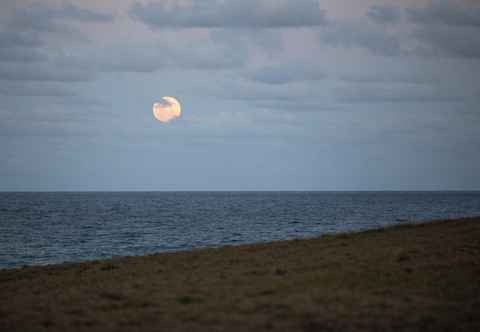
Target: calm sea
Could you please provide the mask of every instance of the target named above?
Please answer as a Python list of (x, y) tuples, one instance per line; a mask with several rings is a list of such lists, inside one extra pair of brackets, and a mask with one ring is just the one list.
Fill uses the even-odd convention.
[(321, 234), (357, 231), (402, 223), (434, 219), (480, 215), (480, 192), (94, 192), (64, 193), (0, 193), (0, 268), (10, 268), (25, 265), (37, 265), (88, 260), (109, 257), (182, 250), (197, 248), (316, 236)]

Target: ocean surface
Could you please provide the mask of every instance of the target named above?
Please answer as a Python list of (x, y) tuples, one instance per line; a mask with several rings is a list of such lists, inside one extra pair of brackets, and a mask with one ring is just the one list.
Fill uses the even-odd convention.
[(77, 192), (60, 193), (0, 193), (0, 268), (11, 268), (26, 265), (40, 265), (65, 262), (73, 262), (117, 256), (138, 255), (149, 253), (184, 250), (205, 247), (214, 247), (286, 239), (312, 237), (327, 233), (350, 232), (382, 227), (389, 225), (428, 220), (480, 215), (480, 192)]

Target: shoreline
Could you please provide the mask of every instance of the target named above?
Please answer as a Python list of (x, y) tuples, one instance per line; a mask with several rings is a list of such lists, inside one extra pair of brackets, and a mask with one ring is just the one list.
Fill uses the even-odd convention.
[(428, 219), (416, 221), (407, 219), (397, 219), (395, 224), (359, 230), (355, 230), (343, 232), (324, 233), (312, 236), (294, 238), (277, 240), (269, 240), (258, 242), (253, 242), (234, 244), (224, 244), (216, 246), (204, 246), (187, 249), (174, 249), (162, 251), (146, 253), (142, 255), (113, 256), (104, 258), (98, 258), (76, 261), (66, 261), (55, 263), (20, 265), (12, 267), (0, 267), (0, 273), (3, 271), (22, 270), (21, 269), (63, 266), (68, 266), (87, 263), (93, 263), (132, 258), (139, 257), (144, 257), (168, 254), (196, 252), (207, 250), (220, 250), (224, 248), (250, 246), (275, 244), (275, 243), (295, 241), (316, 240), (325, 237), (351, 235), (366, 233), (371, 232), (388, 230), (392, 228), (414, 226), (435, 223), (439, 223), (462, 220), (474, 219), (480, 219), (480, 215), (478, 216), (471, 216), (458, 218), (442, 219), (436, 219), (430, 220)]
[(459, 219), (413, 222), (357, 232), (323, 235), (319, 237), (207, 248), (96, 260), (84, 262), (0, 269), (0, 330), (17, 331), (51, 330), (96, 331), (164, 330), (177, 331), (229, 330), (233, 331), (264, 330), (314, 331), (319, 330), (419, 330), (480, 330), (480, 217)]

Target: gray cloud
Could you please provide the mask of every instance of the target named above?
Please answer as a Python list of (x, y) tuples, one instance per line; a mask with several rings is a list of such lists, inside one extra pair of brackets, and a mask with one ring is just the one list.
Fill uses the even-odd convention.
[(79, 82), (91, 80), (93, 74), (89, 71), (87, 71), (82, 68), (78, 68), (67, 66), (60, 66), (53, 62), (45, 62), (47, 63), (34, 64), (30, 63), (20, 64), (14, 63), (4, 64), (0, 64), (0, 80), (11, 81), (45, 81), (68, 82)]
[(16, 31), (18, 30), (7, 29), (5, 26), (0, 32), (0, 48), (25, 47), (35, 47), (40, 46), (43, 44), (40, 39), (38, 33), (34, 32)]
[(37, 85), (31, 85), (27, 88), (17, 84), (10, 84), (10, 82), (84, 82), (93, 78), (92, 68), (85, 66), (79, 66), (62, 55), (54, 54), (48, 40), (68, 37), (68, 41), (74, 40), (78, 41), (84, 38), (81, 32), (68, 26), (68, 22), (105, 23), (113, 21), (112, 15), (85, 9), (72, 4), (65, 4), (61, 6), (52, 6), (40, 4), (32, 4), (28, 6), (14, 6), (9, 9), (9, 14), (0, 19), (0, 67), (1, 93), (13, 95), (48, 95), (65, 94), (61, 91), (43, 88)]
[(294, 99), (266, 99), (262, 100), (251, 101), (255, 107), (260, 108), (275, 110), (291, 111), (295, 113), (300, 112), (334, 111), (339, 109), (339, 107), (334, 105), (331, 103), (324, 100), (312, 99), (304, 99), (300, 100)]
[(480, 27), (480, 8), (477, 4), (473, 6), (452, 1), (446, 0), (433, 0), (426, 7), (418, 8), (407, 8), (406, 11), (408, 19), (414, 23), (427, 24), (443, 24), (455, 26), (471, 26)]
[(333, 91), (337, 101), (344, 103), (412, 103), (435, 102), (464, 102), (471, 99), (473, 96), (461, 92), (448, 90), (443, 89), (429, 85), (407, 84), (397, 85), (399, 84), (350, 84), (345, 86), (335, 88)]
[(166, 50), (168, 58), (168, 63), (174, 66), (182, 66), (187, 68), (208, 69), (217, 69), (237, 67), (242, 66), (247, 59), (248, 53), (245, 45), (236, 45), (236, 47), (227, 43), (215, 42), (210, 39), (205, 42), (201, 41), (194, 41), (190, 43), (172, 44)]
[[(476, 58), (480, 57), (480, 6), (468, 4), (464, 2), (454, 2), (446, 0), (430, 1), (427, 6), (416, 8), (406, 8), (405, 10), (408, 21), (416, 24), (411, 34), (403, 34), (395, 30), (387, 32), (383, 29), (361, 22), (339, 22), (331, 28), (327, 29), (327, 33), (323, 34), (323, 40), (327, 43), (334, 46), (355, 47), (367, 49), (373, 54), (386, 55), (400, 55), (405, 54), (429, 57), (443, 57)], [(400, 20), (400, 10), (396, 7), (381, 5), (370, 6), (367, 16), (373, 21), (379, 23), (394, 23)]]
[(284, 29), (266, 29), (244, 28), (229, 29), (227, 28), (213, 28), (209, 32), (212, 42), (224, 45), (241, 54), (243, 54), (249, 50), (260, 51), (273, 56), (284, 48), (282, 36)]
[(418, 42), (412, 50), (412, 54), (432, 57), (430, 56), (468, 58), (480, 58), (480, 7), (478, 4), (456, 1), (438, 0), (432, 1), (426, 6), (419, 8), (407, 8), (405, 9), (409, 22), (415, 23), (416, 27), (411, 36)]
[[(229, 99), (248, 102), (254, 102), (264, 100), (295, 100), (308, 99), (314, 97), (319, 98), (318, 86), (312, 82), (292, 82), (288, 84), (267, 84), (253, 80), (248, 79), (238, 80), (232, 80), (226, 79), (225, 82), (226, 88), (222, 85), (220, 90), (217, 91), (219, 98)], [(317, 83), (323, 82), (325, 81), (318, 81)]]
[(380, 24), (395, 23), (399, 22), (401, 17), (401, 10), (397, 7), (386, 5), (374, 5), (369, 7), (367, 14), (368, 17), (375, 22)]
[(161, 69), (176, 68), (206, 70), (219, 70), (240, 67), (246, 62), (248, 55), (247, 51), (243, 45), (237, 45), (236, 49), (220, 42), (215, 42), (208, 38), (199, 40), (194, 39), (175, 42), (173, 41), (165, 40), (154, 45), (148, 44), (133, 44), (129, 47), (119, 46), (93, 50), (90, 54), (84, 54), (81, 59), (77, 59), (77, 62), (86, 66), (90, 66), (101, 72), (144, 72), (142, 73), (154, 72)]
[(268, 84), (284, 84), (293, 82), (322, 80), (326, 78), (327, 74), (317, 66), (313, 64), (310, 65), (298, 63), (288, 63), (288, 64), (268, 66), (260, 68), (248, 74), (247, 77), (255, 81)]
[[(148, 73), (175, 68), (202, 70), (221, 70), (242, 66), (247, 59), (246, 50), (239, 47), (235, 49), (218, 42), (214, 42), (208, 37), (200, 40), (195, 39), (172, 42), (165, 40), (154, 45), (145, 43), (137, 44), (111, 46), (102, 48), (91, 48), (79, 49), (72, 55), (62, 53), (54, 54), (41, 53), (39, 48), (0, 48), (0, 81), (2, 85), (10, 82), (53, 82), (70, 83), (91, 81), (101, 73), (125, 72)], [(16, 93), (20, 95), (26, 93), (20, 90)], [(42, 95), (42, 89), (37, 94)], [(13, 90), (12, 86), (9, 91)]]
[(58, 18), (64, 18), (71, 19), (84, 22), (92, 22), (107, 23), (113, 21), (114, 18), (112, 14), (94, 11), (76, 6), (72, 4), (65, 4), (64, 6), (58, 9), (54, 10), (50, 10), (51, 16)]
[(67, 20), (83, 22), (107, 23), (113, 21), (113, 15), (98, 12), (87, 9), (81, 8), (72, 4), (66, 4), (61, 7), (54, 7), (38, 4), (34, 4), (27, 7), (18, 8), (15, 10), (9, 23), (13, 28), (19, 28), (24, 30), (29, 29), (39, 31), (52, 31), (61, 29), (62, 27), (57, 24), (57, 20)]
[(187, 4), (174, 2), (151, 2), (146, 4), (136, 3), (130, 7), (129, 14), (132, 18), (140, 20), (152, 28), (169, 27), (203, 27), (207, 28), (218, 27), (251, 27), (264, 28), (287, 27), (314, 26), (325, 25), (327, 21), (324, 11), (320, 9), (318, 2), (313, 0), (245, 0), (241, 1), (229, 0), (222, 1), (214, 0), (200, 1)]
[(65, 97), (71, 97), (76, 95), (73, 91), (64, 87), (56, 85), (49, 84), (44, 82), (13, 82), (3, 81), (0, 85), (0, 95), (9, 96), (13, 97), (16, 96), (42, 96)]
[(360, 73), (343, 74), (339, 76), (340, 80), (351, 83), (367, 84), (374, 83), (390, 83), (425, 84), (429, 84), (433, 82), (441, 80), (441, 75), (425, 70), (418, 70), (417, 66), (414, 68), (406, 68), (402, 66), (401, 68), (387, 68), (377, 71), (371, 71)]
[(34, 4), (24, 7), (15, 7), (11, 9), (11, 13), (0, 21), (0, 48), (19, 47), (38, 47), (44, 45), (46, 37), (51, 36), (60, 36), (82, 40), (86, 38), (82, 33), (68, 25), (68, 22), (101, 23), (107, 23), (113, 20), (112, 15), (81, 8), (72, 4), (67, 4), (60, 7), (54, 7), (41, 4)]
[(420, 43), (414, 51), (417, 54), (429, 56), (444, 56), (466, 58), (480, 58), (480, 29), (475, 27), (466, 27), (460, 26), (456, 27), (448, 26), (437, 26), (427, 25), (419, 28), (413, 33), (413, 37), (417, 39)]
[(43, 61), (47, 59), (47, 55), (39, 50), (34, 48), (20, 47), (0, 47), (0, 62), (32, 62)]
[(402, 53), (400, 41), (398, 37), (381, 30), (377, 26), (362, 22), (345, 21), (333, 24), (324, 32), (320, 32), (320, 39), (327, 44), (333, 46), (341, 46), (347, 48), (351, 48), (355, 47), (365, 49), (374, 54), (388, 56), (394, 56)]

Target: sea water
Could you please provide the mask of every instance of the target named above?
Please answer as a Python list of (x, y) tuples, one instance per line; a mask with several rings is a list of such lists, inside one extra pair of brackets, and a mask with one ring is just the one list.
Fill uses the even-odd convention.
[(480, 215), (480, 192), (66, 192), (44, 193), (5, 193), (0, 193), (0, 268), (11, 268), (26, 265), (40, 265), (67, 262), (75, 262), (117, 256), (141, 255), (151, 253), (299, 238), (314, 237), (322, 234), (359, 231), (402, 223)]

